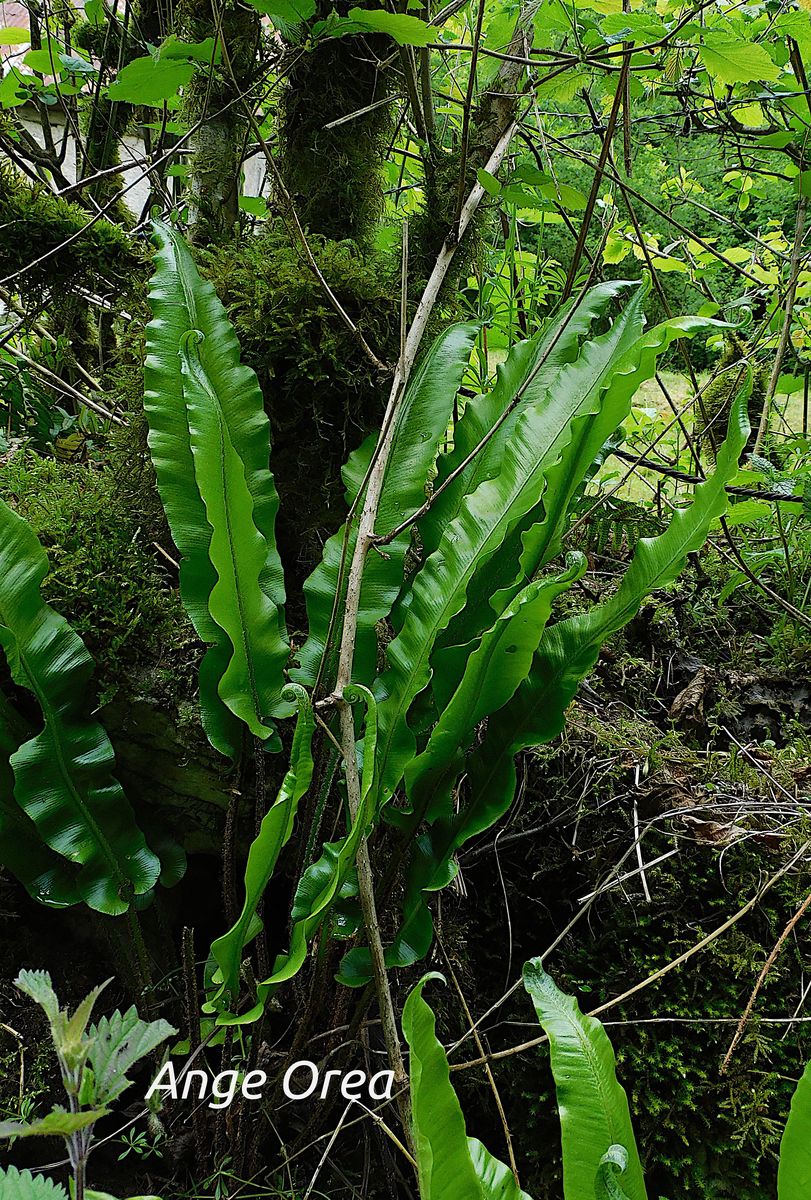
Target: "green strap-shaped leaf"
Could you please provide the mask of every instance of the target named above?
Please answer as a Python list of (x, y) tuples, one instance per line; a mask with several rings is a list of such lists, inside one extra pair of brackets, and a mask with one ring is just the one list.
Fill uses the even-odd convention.
[(428, 980), (444, 978), (436, 973), (429, 973), (413, 988), (406, 1001), (402, 1016), (403, 1033), (409, 1047), (409, 1073), (414, 1142), (417, 1159), (420, 1197), (425, 1200), (483, 1200), (482, 1187), (470, 1155), (464, 1117), (458, 1099), (450, 1081), (449, 1065), (444, 1049), (436, 1036), (434, 1013), (423, 997), (423, 990)]
[(202, 490), (210, 481), (210, 452), (198, 457), (202, 480), (193, 451), (181, 358), (182, 341), (193, 329), (203, 336), (198, 348), (199, 365), (207, 384), (207, 404), (213, 401), (230, 445), (241, 462), (245, 487), (252, 501), (251, 522), (263, 539), (265, 556), (259, 579), (261, 589), (276, 611), (277, 637), (284, 642), (284, 582), (274, 534), (278, 498), (269, 469), (270, 433), (256, 374), (241, 362), (236, 334), (211, 284), (201, 279), (182, 237), (163, 223), (155, 222), (155, 268), (150, 287), (151, 320), (147, 326), (144, 403), (149, 425), (149, 443), (159, 491), (173, 537), (181, 557), (180, 584), (182, 599), (200, 639), (209, 645), (200, 668), (200, 698), (203, 723), (212, 744), (223, 753), (235, 758), (240, 744), (240, 723), (218, 690), (234, 654), (233, 643), (209, 611), (209, 599), (219, 577), (209, 555), (212, 534)]
[(21, 882), (33, 899), (50, 907), (65, 907), (78, 903), (81, 899), (76, 886), (76, 867), (50, 849), (43, 841), (31, 819), (13, 798), (14, 778), (10, 763), (11, 755), (30, 737), (31, 731), (12, 708), (4, 696), (0, 693), (0, 862)]
[(238, 993), (241, 958), (245, 945), (260, 932), (261, 924), (256, 916), (257, 907), (272, 876), (280, 853), (291, 837), (298, 804), (310, 786), (313, 769), (311, 745), (314, 728), (314, 716), (307, 692), (298, 685), (289, 685), (288, 692), (297, 698), (298, 717), (291, 750), (290, 765), (275, 801), (264, 817), (258, 835), (251, 845), (245, 870), (245, 899), (242, 911), (234, 926), (224, 935), (212, 943), (211, 952), (218, 966), (216, 981), (221, 985), (207, 1008), (213, 1010), (220, 1006), (223, 998), (232, 999)]
[(566, 710), (582, 680), (594, 666), (603, 643), (632, 619), (649, 592), (670, 585), (680, 573), (688, 554), (701, 548), (713, 521), (723, 514), (727, 506), (725, 486), (734, 475), (749, 432), (746, 405), (751, 385), (748, 381), (738, 394), (731, 410), (728, 435), (718, 453), (715, 473), (696, 487), (693, 503), (674, 512), (667, 530), (656, 538), (640, 540), (634, 558), (614, 596), (590, 610), (546, 629), (528, 677), (508, 704), (489, 719), (486, 736), (467, 764), (473, 806), (510, 805), (516, 782), (514, 759), (519, 750), (549, 741), (562, 731)]
[[(636, 284), (625, 281), (610, 281), (593, 287), (578, 303), (568, 302), (541, 332), (512, 346), (505, 361), (497, 366), (496, 383), (491, 390), (469, 401), (461, 418), (454, 428), (454, 445), (452, 451), (439, 457), (436, 485), (441, 486), (456, 470), (461, 472), (445, 489), (419, 523), (420, 534), (426, 556), (437, 549), (444, 529), (458, 515), (466, 495), (472, 494), (481, 483), (496, 476), (501, 469), (503, 453), (525, 408), (542, 399), (561, 368), (577, 358), (583, 338), (589, 334), (595, 320), (602, 316), (611, 301)], [(522, 398), (467, 466), (460, 470), (468, 457), (491, 431), (519, 392)]]
[(483, 1200), (531, 1200), (527, 1193), (520, 1189), (510, 1168), (492, 1155), (478, 1139), (468, 1137), (468, 1148), (482, 1191)]
[(196, 481), (211, 529), (208, 553), (217, 577), (208, 599), (209, 614), (227, 635), (232, 651), (217, 684), (218, 695), (231, 712), (245, 723), (255, 737), (265, 740), (273, 734), (272, 716), (289, 715), (289, 706), (282, 698), (289, 647), (280, 633), (279, 610), (260, 585), (270, 551), (267, 540), (254, 523), (254, 502), (247, 483), (244, 464), (201, 358), (203, 335), (193, 329), (181, 338), (180, 353), (184, 393)]
[(790, 1112), (781, 1141), (778, 1171), (778, 1200), (807, 1200), (811, 1193), (811, 1063), (808, 1063), (792, 1097)]
[(531, 1200), (519, 1189), (509, 1168), (491, 1155), (480, 1142), (467, 1136), (464, 1117), (451, 1081), (446, 1054), (436, 1035), (434, 1013), (423, 997), (423, 990), (428, 980), (444, 978), (435, 972), (424, 976), (408, 995), (402, 1015), (402, 1029), (410, 1050), (409, 1067), (412, 1119), (421, 1200)]
[(378, 755), (381, 802), (389, 801), (415, 748), (415, 739), (406, 719), (410, 705), (431, 679), (430, 658), (439, 636), (464, 605), (470, 580), (498, 549), (513, 527), (536, 505), (544, 492), (546, 471), (565, 453), (576, 419), (598, 409), (606, 376), (641, 334), (643, 291), (638, 291), (607, 334), (586, 344), (578, 361), (580, 368), (572, 388), (563, 389), (550, 384), (542, 400), (525, 408), (503, 450), (501, 471), (464, 498), (458, 514), (444, 530), (436, 551), (430, 555), (415, 578), (409, 594), (409, 602), (399, 634), (387, 647), (389, 668), (376, 684), (380, 726)]
[(623, 1175), (623, 1188), (629, 1200), (646, 1200), (647, 1193), (634, 1135), (626, 1093), (617, 1079), (615, 1057), (609, 1038), (600, 1022), (581, 1013), (576, 999), (560, 991), (543, 968), (539, 958), (525, 963), (523, 974), (525, 987), (533, 1002), (539, 1022), (549, 1038), (551, 1060), (561, 1124), (564, 1200), (584, 1200), (595, 1195), (599, 1172), (605, 1156), (612, 1146), (619, 1145), (627, 1152), (627, 1165)]
[(598, 1168), (595, 1190), (596, 1200), (630, 1200), (621, 1184), (620, 1178), (627, 1169), (628, 1163), (628, 1153), (622, 1145), (614, 1145), (609, 1148), (601, 1159)]
[[(453, 325), (435, 340), (412, 377), (398, 415), (376, 521), (376, 532), (384, 535), (424, 502), (426, 484), (441, 440), (452, 417), (454, 400), (460, 387), (478, 329), (475, 323)], [(410, 530), (405, 531), (385, 547), (385, 554), (370, 553), (364, 565), (352, 677), (367, 685), (374, 678), (377, 654), (375, 625), (388, 615), (403, 583), (403, 562), (410, 542)], [(300, 667), (290, 673), (297, 681), (313, 687), (324, 652), (343, 560), (343, 594), (356, 540), (356, 525), (353, 521), (344, 550), (345, 526), (328, 540), (321, 561), (304, 585), (310, 634), (298, 655)], [(353, 503), (363, 482), (377, 439), (374, 435), (353, 453), (343, 473), (347, 489), (347, 503)], [(326, 683), (334, 682), (328, 670)]]
[(289, 950), (276, 960), (272, 974), (257, 987), (257, 1002), (252, 1009), (241, 1015), (222, 1013), (217, 1017), (220, 1024), (241, 1024), (255, 1021), (260, 1016), (269, 997), (281, 984), (296, 975), (306, 959), (308, 946), (314, 934), (326, 918), (352, 870), (360, 843), (370, 830), (376, 815), (375, 797), (373, 789), (377, 732), (376, 704), (372, 693), (361, 685), (352, 684), (343, 691), (344, 698), (351, 704), (362, 700), (366, 705), (366, 721), (363, 743), (363, 760), (360, 801), (356, 815), (345, 837), (336, 842), (323, 844), (321, 857), (305, 871), (296, 889), (291, 912), (292, 924)]
[[(599, 409), (578, 423), (566, 453), (548, 472), (545, 492), (537, 511), (529, 515), (488, 565), (486, 575), (490, 582), (489, 607), (497, 613), (540, 567), (558, 554), (570, 504), (602, 448), (629, 414), (633, 397), (643, 382), (653, 377), (658, 359), (676, 339), (688, 338), (717, 326), (718, 322), (706, 318), (684, 317), (666, 321), (647, 331), (616, 366), (607, 385)], [(567, 388), (576, 370), (575, 366), (562, 370), (556, 386)], [(520, 555), (520, 569), (516, 572), (516, 550)], [(473, 630), (469, 626), (462, 632), (469, 635)]]
[(121, 787), (113, 775), (114, 752), (102, 725), (87, 716), (88, 694), (93, 664), (85, 645), (64, 619), (42, 600), (40, 588), (48, 570), (48, 559), (29, 525), (4, 503), (0, 503), (0, 640), (15, 682), (35, 695), (45, 724), (40, 732), (19, 746), (9, 758), (15, 779), (14, 798), (35, 826), (41, 839), (56, 853), (79, 866), (75, 884), (82, 899), (91, 907), (113, 916), (127, 911), (132, 897), (149, 891), (160, 873), (160, 862), (148, 848)]
[[(483, 831), (481, 815), (468, 807), (455, 815), (451, 801), (452, 786), (464, 769), (464, 753), (473, 739), (476, 726), (487, 715), (505, 704), (526, 676), (556, 598), (582, 576), (586, 566), (585, 556), (573, 553), (566, 572), (530, 583), (485, 634), (470, 654), (459, 687), (440, 716), (424, 751), (413, 759), (404, 772), (411, 811), (391, 810), (390, 817), (414, 838), (408, 867), (401, 929), (385, 956), (388, 966), (406, 966), (422, 958), (430, 948), (433, 932), (432, 920), (423, 893), (437, 890), (448, 885), (456, 872), (452, 860), (457, 850), (471, 837)], [(355, 947), (343, 957), (340, 979), (349, 986), (362, 986), (371, 978), (371, 963), (367, 947)], [(420, 837), (415, 836), (423, 819), (432, 822), (432, 827)], [(503, 814), (491, 810), (492, 821)]]

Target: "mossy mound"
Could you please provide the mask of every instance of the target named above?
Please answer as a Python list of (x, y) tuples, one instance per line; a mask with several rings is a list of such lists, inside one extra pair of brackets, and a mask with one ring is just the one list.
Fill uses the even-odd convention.
[(127, 503), (115, 471), (109, 465), (63, 463), (22, 450), (9, 458), (0, 474), (0, 496), (28, 521), (48, 553), (51, 568), (43, 586), (44, 599), (68, 619), (87, 645), (97, 665), (96, 680), (102, 704), (123, 691), (131, 695), (148, 691), (176, 707), (179, 697), (193, 696), (199, 644), (184, 612), (172, 578), (173, 570), (144, 533), (139, 512)]
[[(200, 267), (214, 285), (236, 330), (244, 360), (257, 372), (272, 428), (272, 468), (281, 500), (277, 531), (280, 552), (294, 591), (320, 556), (324, 533), (336, 529), (343, 518), (344, 506), (340, 469), (350, 453), (380, 421), (388, 385), (337, 314), (320, 283), (284, 231), (272, 226), (266, 233), (199, 254)], [(319, 267), (339, 301), (381, 360), (390, 361), (397, 353), (400, 284), (388, 259), (362, 255), (353, 243), (312, 239), (311, 246)]]

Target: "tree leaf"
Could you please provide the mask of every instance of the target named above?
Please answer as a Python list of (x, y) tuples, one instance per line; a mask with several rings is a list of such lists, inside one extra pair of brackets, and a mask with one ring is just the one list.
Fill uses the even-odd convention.
[(21, 27), (4, 27), (0, 29), (0, 45), (5, 46), (29, 44), (31, 37), (29, 30)]
[[(199, 637), (209, 645), (200, 667), (200, 699), (203, 724), (211, 743), (222, 753), (236, 758), (241, 741), (240, 722), (218, 689), (234, 652), (230, 638), (209, 612), (209, 599), (219, 578), (210, 557), (212, 533), (196, 474), (216, 482), (216, 448), (201, 446), (195, 460), (180, 351), (183, 338), (194, 328), (205, 336), (196, 353), (211, 390), (197, 400), (198, 408), (215, 395), (217, 409), (208, 416), (221, 427), (220, 451), (227, 440), (242, 462), (236, 473), (244, 525), (247, 521), (246, 486), (252, 502), (252, 523), (264, 539), (266, 556), (258, 584), (277, 612), (278, 631), (274, 639), (274, 661), (282, 660), (277, 641), (285, 639), (283, 619), (284, 585), (274, 534), (278, 498), (268, 466), (270, 446), (269, 426), (255, 373), (240, 362), (239, 346), (231, 324), (212, 286), (200, 278), (181, 236), (165, 225), (155, 222), (156, 257), (150, 292), (152, 319), (147, 326), (144, 403), (149, 425), (149, 443), (161, 498), (180, 558), (180, 594)], [(264, 682), (265, 695), (270, 684), (281, 693), (282, 676)], [(205, 418), (198, 411), (198, 443)], [(254, 596), (254, 607), (267, 608)], [(227, 550), (219, 559), (227, 566)], [(262, 727), (264, 738), (270, 735), (269, 727)]]
[(580, 1200), (593, 1195), (604, 1155), (614, 1146), (621, 1145), (629, 1157), (623, 1178), (628, 1200), (646, 1200), (646, 1189), (636, 1146), (626, 1093), (616, 1077), (616, 1065), (613, 1049), (601, 1022), (581, 1014), (576, 1000), (560, 991), (543, 968), (540, 959), (532, 959), (523, 968), (524, 985), (532, 1000), (540, 1023), (549, 1038), (551, 1060), (561, 1124), (564, 1200)]
[(774, 81), (780, 76), (780, 70), (762, 45), (722, 34), (706, 35), (704, 43), (699, 48), (699, 55), (708, 73), (721, 84), (727, 85), (757, 81)]
[(164, 103), (178, 97), (181, 90), (188, 85), (194, 72), (194, 63), (170, 58), (159, 59), (148, 55), (133, 60), (121, 69), (107, 89), (107, 97), (111, 100), (152, 107), (162, 107)]
[(805, 1068), (792, 1098), (790, 1111), (780, 1145), (777, 1188), (778, 1200), (806, 1200), (811, 1192), (811, 1062)]
[(104, 729), (86, 715), (93, 663), (81, 639), (58, 613), (43, 602), (40, 587), (49, 569), (48, 558), (28, 524), (4, 503), (0, 503), (0, 640), (15, 682), (32, 693), (42, 712), (44, 728), (14, 751), (10, 760), (15, 779), (15, 799), (35, 825), (40, 837), (52, 850), (79, 866), (75, 884), (83, 900), (91, 907), (112, 916), (126, 912), (133, 895), (145, 894), (155, 883), (160, 871), (159, 861), (148, 848), (121, 787), (113, 775), (114, 753)]
[(436, 38), (436, 30), (421, 19), (405, 14), (388, 12), (384, 9), (378, 9), (353, 7), (349, 10), (346, 18), (351, 28), (347, 32), (361, 31), (387, 33), (398, 45), (426, 46)]

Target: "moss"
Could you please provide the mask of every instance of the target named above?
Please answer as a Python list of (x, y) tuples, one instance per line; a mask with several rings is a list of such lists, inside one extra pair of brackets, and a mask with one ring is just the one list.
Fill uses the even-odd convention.
[[(715, 810), (718, 794), (740, 801), (736, 819), (746, 807), (769, 803), (768, 781), (755, 768), (724, 754), (697, 755), (680, 735), (640, 719), (619, 704), (597, 712), (591, 703), (574, 709), (565, 736), (527, 759), (521, 813), (498, 843), (498, 867), (506, 891), (493, 887), (493, 854), (461, 862), (468, 902), (455, 900), (449, 892), (443, 905), (443, 938), (454, 941), (464, 964), (464, 989), (482, 1012), (499, 999), (522, 960), (546, 951), (589, 893), (600, 886), (633, 842), (633, 789), (643, 824), (658, 813), (692, 804), (687, 819), (661, 817), (644, 836), (646, 862), (678, 847), (679, 853), (647, 871), (651, 900), (646, 900), (637, 876), (606, 892), (547, 959), (545, 966), (586, 1011), (622, 993), (673, 960), (734, 913), (791, 854), (807, 834), (801, 829), (782, 846), (758, 834), (763, 808), (749, 821), (751, 837), (723, 850), (688, 819), (725, 821)], [(743, 920), (690, 961), (603, 1016), (617, 1054), (619, 1076), (627, 1090), (651, 1195), (670, 1200), (757, 1200), (774, 1193), (775, 1153), (794, 1083), (811, 1051), (805, 1026), (772, 1025), (757, 1019), (757, 1014), (789, 1019), (802, 992), (803, 944), (787, 944), (761, 992), (752, 1021), (725, 1077), (718, 1070), (765, 957), (806, 895), (810, 880), (807, 866), (782, 879)], [(541, 1200), (560, 1196), (559, 1124), (546, 1048), (493, 1064), (528, 1193)], [(532, 1038), (532, 1011), (521, 992), (503, 1008), (487, 1035), (492, 1051)], [(493, 1143), (496, 1123), (484, 1081), (461, 1075), (469, 1132)], [(504, 965), (504, 938), (511, 946), (512, 973)], [(781, 780), (790, 763), (773, 766)]]
[(93, 464), (65, 464), (24, 451), (9, 458), (0, 477), (0, 496), (28, 521), (48, 553), (51, 569), (43, 587), (44, 598), (66, 617), (84, 640), (97, 665), (96, 682), (102, 704), (121, 692), (132, 695), (146, 690), (177, 705), (178, 697), (194, 695), (197, 643), (174, 587), (173, 571), (144, 534), (139, 512), (128, 504), (114, 469)]
[[(391, 53), (391, 41), (377, 36), (329, 39), (304, 52), (297, 46), (292, 52), (294, 59), (282, 100), (279, 129), (282, 173), (302, 222), (311, 232), (335, 239), (349, 238), (367, 247), (376, 222), (383, 210), (382, 161), (392, 129), (391, 109), (386, 104), (334, 128), (325, 126), (387, 97), (391, 89), (389, 71), (382, 71), (380, 61)], [(317, 16), (327, 18), (334, 5), (319, 0)], [(339, 3), (335, 7), (344, 16), (351, 4)]]
[[(744, 361), (750, 359), (751, 349), (747, 341), (735, 332), (724, 332), (724, 351), (713, 371), (714, 377), (704, 390), (701, 400), (697, 401), (694, 422), (695, 435), (701, 451), (710, 461), (714, 460), (716, 447), (724, 438), (734, 397), (742, 383), (741, 370), (734, 369), (737, 364), (742, 370)], [(747, 449), (751, 448), (757, 428), (768, 384), (768, 373), (760, 364), (752, 363), (752, 388), (748, 403), (749, 421), (753, 431), (750, 437)]]
[[(103, 219), (88, 227), (90, 216), (82, 207), (53, 195), (47, 187), (29, 184), (12, 167), (0, 165), (0, 223), (4, 230), (4, 265), (8, 273), (24, 270), (25, 274), (16, 282), (19, 288), (41, 303), (44, 288), (58, 294), (59, 289), (80, 283), (94, 284), (100, 281), (119, 295), (130, 292), (132, 277), (144, 273), (144, 261), (137, 249), (120, 228)], [(43, 263), (36, 263), (45, 255), (50, 255)]]
[[(277, 528), (280, 552), (295, 590), (320, 555), (324, 531), (336, 529), (345, 512), (340, 470), (349, 453), (380, 420), (386, 386), (352, 334), (340, 320), (321, 286), (283, 230), (273, 227), (259, 239), (247, 236), (199, 256), (202, 271), (212, 280), (235, 327), (244, 359), (257, 373), (272, 426), (272, 467), (282, 502)], [(352, 243), (312, 239), (312, 248), (319, 266), (340, 301), (381, 359), (389, 360), (397, 354), (399, 285), (387, 260), (361, 255)]]

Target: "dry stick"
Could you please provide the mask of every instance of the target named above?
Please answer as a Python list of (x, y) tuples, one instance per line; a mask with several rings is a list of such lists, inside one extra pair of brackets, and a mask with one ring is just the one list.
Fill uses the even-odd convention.
[[(456, 241), (446, 240), (434, 266), (405, 340), (403, 352), (396, 368), (373, 467), (369, 474), (348, 581), (334, 697), (339, 707), (341, 741), (345, 765), (348, 803), (352, 820), (360, 807), (360, 787), (355, 750), (355, 726), (351, 707), (342, 696), (351, 682), (363, 572), (366, 556), (374, 540), (375, 524), (396, 425), (395, 419), (428, 322), (456, 249)], [(386, 969), (381, 935), (376, 915), (372, 874), (365, 838), (357, 854), (358, 886), (370, 948), (375, 986), (387, 1052), (398, 1085), (404, 1084), (406, 1074)], [(463, 207), (459, 224), (459, 236), (463, 235), (486, 192), (477, 181)], [(497, 172), (509, 145), (514, 129), (512, 122), (497, 144), (487, 164), (489, 173)], [(411, 1133), (408, 1098), (404, 1096), (399, 1105), (407, 1136)]]
[[(485, 1070), (498, 1112), (504, 1134), (510, 1166), (515, 1182), (516, 1188), (520, 1189), (520, 1183), (517, 1165), (514, 1154), (511, 1134), (503, 1105), (497, 1085), (489, 1063), (484, 1063)], [(452, 982), (460, 1001), (478, 1050), (482, 1056), (486, 1053), (462, 989), (441, 939), (437, 933), (437, 942)]]
[(92, 400), (85, 396), (69, 383), (43, 365), (32, 359), (23, 352), (12, 346), (7, 346), (8, 351), (34, 371), (39, 374), (55, 388), (59, 390), (102, 418), (120, 426), (125, 426), (127, 422), (96, 401)]
[(801, 251), (806, 219), (807, 199), (805, 195), (801, 195), (798, 203), (794, 241), (790, 266), (790, 277), (786, 296), (783, 322), (776, 352), (760, 416), (759, 426), (753, 448), (753, 454), (760, 455), (768, 428), (773, 399), (775, 394), (785, 353), (789, 342), (796, 292), (803, 259)]
[[(750, 900), (719, 926), (686, 951), (660, 969), (616, 997), (591, 1010), (587, 1015), (597, 1016), (623, 1002), (660, 979), (674, 969), (682, 965), (746, 916), (772, 887), (789, 872), (811, 846), (811, 841), (807, 841), (800, 848), (779, 870), (766, 881)], [(451, 1065), (451, 1071), (459, 1071), (482, 1065), (486, 1061), (494, 1061), (506, 1058), (543, 1044), (548, 1040), (545, 1034), (517, 1046), (491, 1053), (485, 1057), (458, 1064)], [(512, 990), (521, 985), (519, 980)]]
[(769, 955), (763, 967), (740, 1020), (731, 1043), (721, 1066), (721, 1074), (726, 1073), (730, 1061), (736, 1047), (742, 1037), (755, 1003), (757, 996), (766, 977), (778, 956), (789, 935), (808, 908), (811, 903), (811, 891), (789, 921)]
[(621, 71), (599, 157), (576, 245), (570, 265), (561, 299), (566, 300), (571, 294), (579, 265), (585, 246), (604, 171), (610, 154), (611, 144), (622, 102), (630, 61), (630, 54), (625, 54)]

